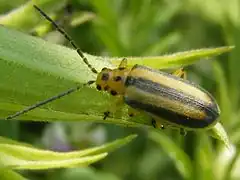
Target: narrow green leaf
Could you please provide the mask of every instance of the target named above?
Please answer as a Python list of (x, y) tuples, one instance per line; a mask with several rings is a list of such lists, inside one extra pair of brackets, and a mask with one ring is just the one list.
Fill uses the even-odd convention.
[(17, 29), (26, 30), (26, 31), (30, 30), (35, 26), (33, 25), (37, 25), (38, 21), (42, 18), (36, 11), (33, 7), (34, 3), (44, 9), (47, 13), (51, 13), (55, 10), (57, 10), (64, 6), (66, 4), (66, 0), (61, 0), (57, 1), (53, 0), (43, 0), (39, 1), (35, 0), (30, 0), (32, 1), (29, 1), (23, 5), (18, 7), (18, 8), (13, 11), (12, 11), (7, 14), (1, 16), (0, 19), (0, 24), (3, 25)]
[(31, 147), (32, 145), (25, 143), (24, 143), (17, 141), (4, 137), (0, 136), (0, 144), (14, 144), (18, 145), (27, 146)]
[[(71, 21), (69, 18), (69, 24), (67, 25), (73, 26), (77, 26), (82, 24), (88, 21), (90, 21), (94, 19), (95, 18), (95, 14), (88, 12), (82, 12), (80, 13), (74, 14), (74, 15), (71, 19)], [(48, 32), (52, 30), (52, 25), (47, 21), (43, 21), (46, 19), (42, 19), (41, 24), (36, 26), (32, 31), (35, 35), (36, 33), (38, 37), (42, 37), (48, 33)], [(56, 19), (57, 17), (53, 15), (53, 16), (50, 17), (55, 21), (57, 21)]]
[(100, 160), (106, 157), (107, 155), (107, 153), (97, 154), (99, 155), (87, 156), (79, 158), (70, 159), (52, 160), (43, 160), (39, 161), (29, 160), (29, 161), (18, 159), (13, 156), (10, 156), (6, 154), (0, 152), (1, 156), (0, 160), (2, 160), (6, 162), (4, 165), (6, 167), (15, 169), (28, 170), (39, 170), (57, 168), (63, 168), (78, 167), (82, 167), (87, 166)]
[(122, 139), (116, 140), (114, 142), (99, 146), (99, 147), (89, 149), (85, 150), (82, 151), (82, 155), (90, 155), (98, 153), (109, 152), (116, 149), (116, 148), (120, 148), (119, 147), (124, 145), (130, 142), (138, 136), (136, 135), (131, 135), (127, 137)]
[(0, 179), (3, 180), (28, 180), (19, 174), (9, 169), (5, 168), (1, 168), (0, 171)]
[(240, 178), (239, 170), (240, 164), (239, 148), (234, 145), (232, 145), (230, 149), (222, 146), (219, 150), (217, 156), (215, 157), (214, 166), (215, 170), (214, 168), (215, 177), (219, 180), (238, 179)]
[(77, 26), (85, 22), (93, 20), (96, 16), (94, 13), (88, 12), (80, 12), (82, 13), (75, 14), (70, 23), (71, 26)]
[(120, 139), (108, 144), (97, 147), (84, 150), (68, 152), (67, 153), (48, 151), (50, 150), (43, 150), (32, 147), (16, 144), (0, 144), (0, 161), (3, 167), (9, 167), (19, 169), (41, 169), (58, 168), (65, 167), (84, 166), (88, 165), (104, 158), (107, 154), (107, 153), (112, 151), (132, 141), (137, 135), (131, 135), (125, 138)]
[[(234, 152), (233, 157), (230, 159), (229, 160), (228, 164), (227, 164), (225, 173), (223, 178), (224, 180), (231, 179), (233, 175), (232, 175), (235, 169), (236, 172), (236, 168), (237, 170), (238, 171), (238, 168), (237, 169), (236, 167), (237, 164), (237, 167), (239, 167), (239, 163), (236, 162), (239, 162), (240, 149), (238, 148), (237, 147), (236, 152)], [(240, 174), (238, 172), (236, 173)]]
[(131, 135), (122, 139), (116, 140), (110, 143), (97, 147), (79, 151), (76, 151), (65, 153), (42, 150), (35, 148), (32, 147), (15, 144), (0, 144), (1, 150), (0, 148), (0, 152), (9, 153), (14, 156), (28, 160), (34, 159), (35, 160), (46, 160), (69, 159), (92, 155), (99, 154), (112, 151), (130, 142), (135, 138), (138, 137), (135, 135)]
[(190, 160), (187, 154), (179, 147), (168, 137), (164, 134), (159, 132), (160, 131), (151, 131), (151, 133), (149, 135), (150, 139), (151, 139), (160, 145), (162, 149), (166, 152), (173, 161), (174, 162), (176, 167), (184, 178), (185, 179), (190, 179), (192, 174), (192, 165)]
[(229, 149), (230, 149), (230, 144), (231, 146), (228, 135), (224, 128), (219, 121), (213, 128), (212, 127), (210, 131), (209, 129), (209, 134), (213, 137), (223, 142), (225, 146)]
[[(192, 64), (202, 58), (208, 58), (219, 55), (226, 52), (230, 52), (234, 47), (235, 46), (223, 46), (225, 47), (211, 48), (207, 48), (182, 52), (176, 53), (169, 55), (160, 56), (146, 57), (129, 57), (129, 65), (131, 66), (137, 64), (141, 64), (146, 65), (160, 69), (177, 67)], [(112, 58), (110, 59), (116, 66), (121, 60), (121, 58)]]

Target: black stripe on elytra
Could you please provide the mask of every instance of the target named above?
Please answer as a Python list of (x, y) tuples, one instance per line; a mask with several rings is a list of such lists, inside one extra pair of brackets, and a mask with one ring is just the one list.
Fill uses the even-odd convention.
[(175, 124), (181, 125), (190, 128), (204, 128), (211, 124), (216, 119), (214, 115), (210, 116), (207, 116), (207, 118), (200, 120), (185, 116), (172, 111), (149, 104), (145, 104), (137, 101), (138, 100), (133, 100), (128, 97), (124, 97), (125, 102), (130, 106), (137, 109), (144, 110), (144, 111), (152, 114), (162, 118), (166, 120)]
[[(200, 86), (192, 82), (187, 80), (188, 79), (184, 79), (172, 74), (170, 74), (166, 72), (160, 71), (156, 69), (153, 69), (149, 67), (141, 65), (140, 65), (137, 64), (132, 67), (132, 70), (137, 69), (144, 69), (144, 70), (156, 73), (161, 74), (164, 76), (180, 81), (189, 85), (197, 88), (198, 89), (199, 89), (208, 95), (212, 102), (215, 102), (215, 99), (214, 98), (210, 93)], [(212, 104), (214, 105), (216, 105), (212, 108), (217, 110), (215, 111), (218, 111), (218, 106), (217, 108), (216, 104)]]
[(217, 117), (219, 114), (217, 106), (214, 102), (210, 104), (207, 104), (199, 99), (183, 92), (181, 92), (173, 88), (167, 87), (161, 84), (152, 81), (147, 79), (144, 79), (140, 77), (135, 78), (137, 77), (128, 76), (125, 82), (125, 86), (127, 87), (131, 86), (136, 87), (137, 90), (146, 92), (160, 96), (165, 97), (171, 100), (174, 100), (180, 102), (184, 104), (189, 104), (187, 105), (192, 106), (200, 110), (205, 111), (207, 115), (212, 115), (212, 114)]

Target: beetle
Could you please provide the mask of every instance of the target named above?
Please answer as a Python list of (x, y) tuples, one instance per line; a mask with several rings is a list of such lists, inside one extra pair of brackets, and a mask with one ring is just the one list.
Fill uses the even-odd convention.
[[(132, 67), (127, 67), (127, 59), (123, 59), (118, 67), (114, 69), (104, 68), (99, 72), (90, 64), (80, 49), (66, 32), (60, 27), (46, 14), (38, 7), (34, 4), (34, 8), (41, 14), (68, 40), (91, 71), (97, 75), (97, 80), (86, 82), (83, 86), (88, 86), (96, 82), (96, 89), (100, 91), (105, 91), (116, 97), (116, 102), (110, 107), (112, 107), (111, 111), (104, 112), (103, 119), (106, 119), (109, 115), (115, 111), (117, 106), (120, 105), (127, 104), (129, 108), (128, 114), (132, 117), (139, 112), (143, 112), (149, 115), (152, 120), (152, 125), (156, 128), (163, 128), (168, 127), (180, 129), (182, 134), (185, 134), (187, 130), (207, 129), (216, 124), (220, 114), (220, 110), (218, 104), (211, 94), (199, 86), (187, 80), (185, 71), (182, 68), (171, 74), (156, 70), (149, 67), (136, 64)], [(62, 93), (33, 105), (25, 109), (7, 117), (6, 119), (12, 119), (31, 110), (79, 90), (82, 86), (77, 86)]]
[[(127, 68), (127, 60), (123, 59), (120, 65), (117, 69), (110, 69), (104, 68), (98, 75), (96, 82), (97, 89), (109, 92), (112, 96), (119, 96), (122, 98), (122, 102), (134, 109), (142, 111), (148, 114), (152, 119), (153, 126), (163, 128), (166, 126), (173, 128), (180, 128), (182, 134), (186, 134), (185, 130), (207, 129), (216, 124), (220, 111), (218, 104), (211, 94), (199, 86), (187, 80), (184, 70), (180, 69), (171, 74), (170, 74), (144, 66), (137, 64), (130, 68)], [(107, 117), (110, 112), (105, 113), (105, 118)]]

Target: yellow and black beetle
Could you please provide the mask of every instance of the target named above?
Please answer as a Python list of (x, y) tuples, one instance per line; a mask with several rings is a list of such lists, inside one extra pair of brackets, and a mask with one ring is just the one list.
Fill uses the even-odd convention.
[[(152, 123), (154, 127), (163, 128), (166, 126), (170, 126), (173, 128), (177, 128), (190, 130), (203, 129), (209, 128), (216, 124), (220, 111), (216, 102), (212, 96), (205, 90), (195, 84), (186, 80), (185, 73), (182, 69), (178, 70), (172, 74), (165, 73), (142, 65), (136, 65), (130, 68), (127, 67), (127, 59), (122, 60), (118, 68), (115, 69), (103, 68), (99, 74), (96, 69), (89, 64), (88, 60), (67, 33), (61, 28), (48, 16), (40, 9), (36, 6), (34, 6), (57, 30), (65, 36), (65, 37), (72, 45), (88, 67), (90, 68), (92, 72), (98, 74), (96, 81), (88, 81), (85, 85), (96, 83), (96, 89), (106, 91), (112, 95), (118, 97), (118, 104), (127, 104), (129, 107), (129, 115), (133, 116), (136, 111), (141, 111), (147, 113), (152, 119)], [(81, 88), (83, 86), (78, 86), (46, 100), (38, 103), (14, 114), (14, 115), (9, 116), (5, 119), (11, 119), (27, 112), (33, 109), (69, 94)], [(104, 120), (108, 117), (111, 112), (109, 111), (104, 112)]]
[[(106, 91), (115, 96), (120, 96), (123, 102), (132, 108), (142, 111), (150, 115), (153, 120), (153, 125), (157, 125), (163, 128), (165, 126), (169, 126), (186, 129), (192, 129), (190, 130), (208, 128), (215, 124), (220, 112), (219, 108), (215, 100), (207, 91), (183, 78), (186, 74), (181, 69), (171, 74), (163, 72), (141, 65), (136, 65), (131, 68), (126, 67), (127, 60), (123, 59), (118, 69), (109, 69), (105, 68), (99, 73), (96, 81), (97, 89)], [(107, 116), (108, 112), (104, 114)]]

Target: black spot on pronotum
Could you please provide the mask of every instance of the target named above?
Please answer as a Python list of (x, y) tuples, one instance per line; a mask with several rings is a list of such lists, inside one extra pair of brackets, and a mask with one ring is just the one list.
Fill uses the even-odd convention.
[(121, 81), (122, 79), (122, 77), (120, 76), (115, 76), (114, 79), (114, 81)]
[(101, 87), (102, 86), (98, 85), (95, 87), (100, 91), (101, 91)]
[(103, 73), (101, 79), (101, 80), (106, 81), (109, 79), (109, 74), (107, 73)]
[(103, 70), (101, 71), (107, 70), (107, 68), (105, 67), (101, 69)]
[(116, 94), (117, 96), (117, 92), (113, 90), (110, 91), (111, 95), (115, 96)]

